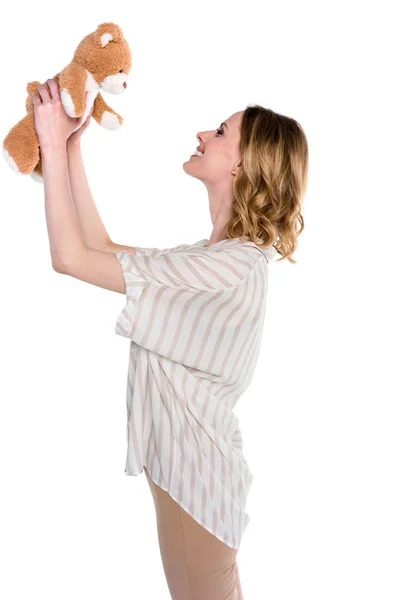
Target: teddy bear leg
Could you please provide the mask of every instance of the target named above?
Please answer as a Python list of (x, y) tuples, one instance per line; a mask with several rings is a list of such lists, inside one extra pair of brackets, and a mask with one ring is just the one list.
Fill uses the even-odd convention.
[(39, 145), (34, 123), (34, 115), (28, 114), (15, 125), (10, 131), (3, 142), (3, 155), (6, 161), (15, 172), (23, 174), (31, 174), (39, 159)]
[(5, 160), (13, 170), (17, 173), (19, 173), (20, 172), (17, 165), (12, 157), (6, 149), (3, 143), (2, 152), (3, 150), (3, 155)]
[(38, 183), (43, 184), (43, 177), (40, 175), (34, 170), (30, 175), (34, 181), (36, 181)]

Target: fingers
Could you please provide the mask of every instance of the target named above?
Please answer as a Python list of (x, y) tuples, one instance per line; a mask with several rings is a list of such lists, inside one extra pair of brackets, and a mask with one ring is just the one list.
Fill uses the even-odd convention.
[(82, 131), (88, 127), (90, 123), (94, 108), (93, 109), (93, 105), (86, 119), (81, 128), (82, 130)]
[(93, 107), (92, 107), (85, 121), (85, 125), (89, 123), (92, 115), (93, 113)]
[(90, 124), (91, 118), (93, 114), (93, 109), (94, 111), (93, 106), (87, 118), (85, 125), (88, 126)]
[(52, 99), (56, 101), (61, 101), (58, 83), (52, 79), (48, 79), (47, 82), (51, 92)]
[(43, 104), (51, 101), (51, 100), (48, 89), (47, 88), (45, 85), (39, 85), (35, 93), (36, 94), (38, 94)]
[(58, 83), (52, 79), (48, 79), (46, 82), (47, 86), (45, 84), (38, 86), (36, 91), (32, 98), (38, 93), (40, 99), (41, 99), (43, 104), (54, 101), (61, 101), (60, 96)]

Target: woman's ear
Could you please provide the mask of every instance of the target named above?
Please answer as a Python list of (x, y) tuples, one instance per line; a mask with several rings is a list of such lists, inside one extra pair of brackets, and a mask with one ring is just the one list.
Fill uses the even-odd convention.
[(232, 174), (235, 175), (237, 174), (242, 164), (242, 162), (240, 159), (235, 165), (232, 170)]

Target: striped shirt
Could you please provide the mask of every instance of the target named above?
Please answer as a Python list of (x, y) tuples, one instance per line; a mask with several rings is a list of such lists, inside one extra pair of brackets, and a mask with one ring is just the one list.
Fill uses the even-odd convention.
[(126, 475), (139, 475), (146, 467), (153, 481), (163, 489), (194, 519), (207, 530), (230, 547), (237, 549), (250, 518), (245, 511), (246, 500), (253, 477), (243, 453), (243, 442), (237, 416), (232, 410), (250, 383), (259, 353), (265, 314), (269, 261), (277, 254), (274, 247), (260, 248), (246, 236), (241, 238), (225, 239), (206, 247), (207, 239), (166, 249), (135, 247), (136, 256), (124, 250), (115, 253), (121, 265), (126, 287), (126, 304), (117, 319), (114, 332), (131, 340), (126, 399), (127, 407), (127, 442)]

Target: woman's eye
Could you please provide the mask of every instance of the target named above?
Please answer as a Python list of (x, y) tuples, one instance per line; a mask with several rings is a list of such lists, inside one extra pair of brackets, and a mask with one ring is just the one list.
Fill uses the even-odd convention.
[(215, 130), (217, 131), (217, 136), (218, 134), (221, 135), (223, 134), (223, 130), (221, 129), (220, 129)]

